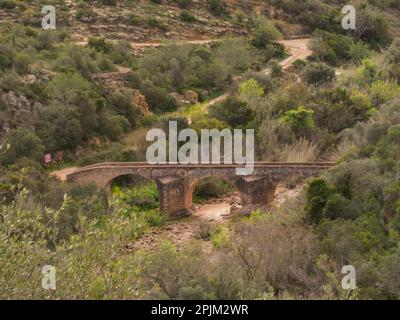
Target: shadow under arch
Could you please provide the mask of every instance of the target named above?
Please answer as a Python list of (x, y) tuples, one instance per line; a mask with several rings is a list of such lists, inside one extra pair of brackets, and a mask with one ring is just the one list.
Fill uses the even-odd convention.
[(128, 201), (133, 205), (138, 205), (143, 207), (143, 209), (149, 209), (159, 207), (160, 192), (157, 183), (152, 179), (148, 177), (138, 174), (133, 174), (129, 173), (116, 176), (107, 183), (106, 187), (110, 192), (112, 194), (115, 186), (122, 190), (126, 190), (126, 192), (129, 196), (126, 198), (132, 198)]

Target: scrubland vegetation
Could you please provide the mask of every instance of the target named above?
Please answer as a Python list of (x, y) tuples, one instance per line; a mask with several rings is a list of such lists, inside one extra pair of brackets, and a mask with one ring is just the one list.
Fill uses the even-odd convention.
[[(223, 1), (204, 1), (205, 10), (221, 21), (231, 21), (248, 32), (244, 37), (231, 36), (209, 45), (175, 43), (145, 50), (142, 55), (135, 55), (128, 40), (114, 41), (97, 36), (90, 37), (85, 45), (75, 43), (62, 16), (59, 21), (63, 27), (56, 31), (44, 31), (32, 23), (33, 15), (23, 1), (0, 0), (0, 8), (11, 14), (22, 12), (23, 21), (3, 22), (0, 28), (0, 298), (131, 299), (400, 299), (400, 37), (393, 14), (399, 14), (400, 1), (359, 1), (359, 29), (346, 31), (340, 25), (342, 1), (267, 1), (281, 11), (287, 22), (300, 24), (311, 37), (312, 56), (306, 61), (295, 61), (289, 70), (283, 71), (279, 62), (290, 54), (276, 41), (285, 32), (271, 19), (255, 14), (246, 8), (233, 8)], [(178, 121), (179, 128), (255, 128), (257, 160), (299, 162), (336, 160), (337, 165), (320, 177), (307, 181), (301, 193), (278, 208), (254, 212), (248, 217), (238, 217), (222, 225), (203, 224), (197, 237), (180, 250), (167, 240), (155, 250), (128, 251), (125, 245), (140, 238), (151, 228), (162, 228), (170, 223), (159, 210), (156, 186), (144, 181), (133, 186), (127, 181), (116, 182), (111, 196), (93, 186), (69, 185), (47, 175), (56, 165), (43, 166), (43, 154), (63, 151), (63, 165), (82, 165), (105, 161), (143, 161), (146, 149), (145, 134), (152, 127), (164, 128), (171, 119)], [(211, 180), (199, 185), (195, 195), (199, 201), (231, 191), (229, 184)], [(74, 18), (87, 22), (97, 14), (89, 6), (120, 7), (122, 1), (82, 1)], [(57, 270), (57, 291), (46, 291), (40, 286), (42, 265), (54, 265)], [(347, 291), (340, 287), (342, 265), (354, 265), (357, 271), (357, 290)], [(127, 74), (123, 89), (112, 90), (98, 80), (99, 75), (121, 73), (121, 68)], [(172, 1), (182, 11), (178, 18), (182, 23), (197, 24), (192, 1)], [(177, 97), (190, 91), (196, 93), (200, 103), (183, 107)], [(134, 89), (144, 96), (151, 114), (145, 114), (132, 95)], [(143, 21), (132, 16), (130, 22), (162, 29), (162, 21)], [(207, 101), (225, 92), (230, 92), (229, 98), (208, 108)], [(206, 240), (212, 243), (212, 260), (203, 245)], [(164, 1), (151, 1), (150, 7), (162, 8)]]

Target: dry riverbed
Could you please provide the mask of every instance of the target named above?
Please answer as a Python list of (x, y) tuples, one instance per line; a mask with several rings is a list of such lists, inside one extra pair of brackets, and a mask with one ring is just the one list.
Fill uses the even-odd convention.
[[(226, 223), (231, 216), (230, 212), (240, 209), (240, 199), (239, 194), (235, 192), (218, 199), (212, 199), (203, 204), (197, 204), (193, 206), (194, 214), (190, 217), (185, 218), (167, 223), (164, 227), (151, 229), (142, 237), (136, 241), (129, 244), (125, 247), (131, 252), (141, 250), (153, 250), (159, 246), (165, 240), (169, 241), (175, 245), (178, 250), (184, 248), (191, 240), (200, 238), (200, 226), (202, 222), (221, 224)], [(293, 189), (288, 189), (282, 186), (277, 188), (275, 200), (273, 206), (279, 206), (286, 200), (296, 196), (301, 191), (303, 187), (299, 186)], [(209, 241), (204, 241), (205, 248), (211, 246)]]

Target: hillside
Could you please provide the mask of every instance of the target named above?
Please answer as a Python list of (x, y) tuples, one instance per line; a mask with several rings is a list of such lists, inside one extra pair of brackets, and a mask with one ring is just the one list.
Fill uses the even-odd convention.
[[(400, 110), (400, 2), (395, 0), (375, 1), (356, 1), (357, 29), (344, 31), (341, 24), (343, 0), (234, 1), (230, 0), (115, 0), (49, 1), (56, 9), (56, 30), (41, 29), (43, 1), (0, 0), (0, 299), (384, 299), (400, 299)], [(211, 174), (180, 167), (172, 171), (169, 165), (147, 167), (148, 132), (156, 128), (167, 132), (171, 123), (198, 135), (204, 129), (254, 129), (254, 160), (269, 170), (245, 178), (204, 166)], [(45, 290), (40, 286), (44, 264), (54, 266), (57, 271), (57, 290)], [(356, 270), (357, 289), (342, 287), (342, 268), (350, 266)], [(70, 181), (67, 176), (88, 165), (100, 170), (93, 176), (82, 174), (84, 181)], [(124, 171), (96, 184), (96, 179), (121, 166)], [(186, 218), (176, 219), (183, 202)], [(307, 173), (319, 166), (325, 169), (310, 177)], [(168, 133), (166, 142), (183, 146)], [(168, 212), (172, 204), (177, 212)]]

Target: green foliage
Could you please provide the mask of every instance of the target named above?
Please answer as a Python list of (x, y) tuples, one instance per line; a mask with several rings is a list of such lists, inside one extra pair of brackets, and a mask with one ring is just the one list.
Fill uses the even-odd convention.
[(184, 10), (180, 13), (179, 17), (181, 21), (189, 23), (193, 23), (197, 20), (196, 19), (190, 11)]
[(212, 198), (219, 198), (230, 192), (234, 191), (232, 187), (227, 181), (217, 178), (211, 177), (198, 182), (193, 192), (193, 197), (195, 202), (200, 202)]
[(260, 48), (266, 48), (268, 44), (269, 44), (275, 41), (281, 35), (272, 22), (267, 20), (264, 18), (259, 17), (255, 22), (255, 24), (252, 36), (252, 42), (255, 47)]
[(7, 138), (7, 142), (10, 144), (10, 148), (1, 157), (1, 162), (5, 164), (10, 164), (15, 162), (19, 158), (27, 157), (35, 160), (40, 161), (44, 155), (44, 147), (40, 139), (36, 135), (35, 133), (28, 129), (19, 128), (21, 129), (15, 129), (10, 131)]
[(242, 126), (246, 126), (248, 123), (254, 119), (254, 113), (246, 103), (242, 101), (235, 97), (230, 97), (222, 104), (216, 105), (212, 107), (210, 111), (212, 116), (219, 120), (224, 122), (235, 128)]
[(5, 9), (12, 9), (16, 8), (17, 5), (15, 1), (11, 0), (1, 0), (0, 3), (0, 8)]
[(362, 61), (366, 59), (370, 56), (370, 52), (369, 48), (365, 43), (361, 42), (356, 42), (350, 46), (350, 54), (349, 52), (352, 61), (357, 64), (361, 63)]
[(190, 7), (191, 3), (192, 5), (192, 0), (175, 0), (173, 1), (177, 3), (179, 7), (183, 8), (187, 9), (186, 8)]
[(150, 80), (144, 80), (141, 86), (141, 91), (145, 96), (148, 103), (152, 111), (160, 113), (165, 112), (174, 111), (178, 108), (178, 104), (175, 98), (169, 95), (165, 89), (158, 87)]
[(324, 63), (320, 62), (321, 63), (315, 62), (307, 65), (304, 69), (302, 75), (304, 79), (308, 84), (318, 86), (324, 85), (328, 85), (336, 79), (335, 70)]
[(256, 96), (260, 97), (264, 95), (264, 89), (259, 85), (257, 81), (253, 79), (250, 79), (240, 84), (239, 89), (239, 94), (242, 95), (246, 96), (248, 95), (252, 96)]
[(101, 0), (101, 2), (103, 5), (112, 6), (113, 6), (117, 5), (117, 1), (115, 0)]
[(88, 47), (92, 48), (99, 52), (108, 53), (110, 52), (112, 48), (112, 44), (104, 39), (105, 38), (89, 38), (88, 43)]
[(211, 237), (211, 241), (213, 245), (217, 248), (227, 247), (229, 245), (230, 241), (230, 237), (229, 230), (225, 227), (220, 227), (216, 232), (212, 233)]
[(392, 43), (387, 52), (385, 58), (387, 66), (387, 71), (390, 77), (398, 82), (400, 82), (400, 66), (399, 68), (400, 62), (400, 38), (396, 38)]
[(216, 16), (221, 16), (227, 14), (227, 10), (225, 0), (207, 0), (207, 3), (209, 11)]
[(328, 63), (332, 65), (338, 65), (340, 62), (347, 61), (352, 58), (351, 54), (351, 50), (353, 43), (351, 38), (342, 35), (320, 30), (318, 30), (313, 33), (313, 37), (311, 41), (311, 48), (313, 51), (313, 56), (317, 59)]
[(322, 220), (323, 216), (323, 211), (327, 203), (328, 199), (332, 192), (331, 189), (323, 179), (317, 179), (308, 183), (306, 190), (306, 194), (307, 204), (305, 209), (306, 213), (310, 218), (310, 222), (317, 224)]
[(307, 109), (303, 106), (301, 106), (296, 109), (287, 111), (282, 117), (281, 120), (286, 123), (289, 124), (293, 131), (299, 136), (303, 136), (308, 133), (310, 129), (314, 128), (313, 110)]
[(283, 70), (281, 65), (280, 65), (278, 61), (274, 60), (270, 60), (268, 63), (268, 67), (270, 68), (271, 72), (271, 76), (274, 77), (278, 77), (282, 75), (283, 74)]
[(141, 112), (138, 106), (137, 106), (132, 102), (130, 97), (126, 94), (120, 93), (113, 93), (107, 97), (107, 105), (115, 110), (115, 113), (122, 116), (128, 120), (132, 128), (134, 128), (138, 125), (141, 116)]
[(359, 39), (369, 43), (376, 48), (385, 47), (390, 44), (391, 38), (388, 21), (379, 11), (371, 9), (367, 6), (357, 11), (357, 23), (358, 27), (355, 31), (355, 37)]
[(371, 83), (378, 78), (379, 74), (378, 66), (370, 59), (368, 58), (362, 61), (362, 65), (357, 69), (357, 78), (358, 82)]

